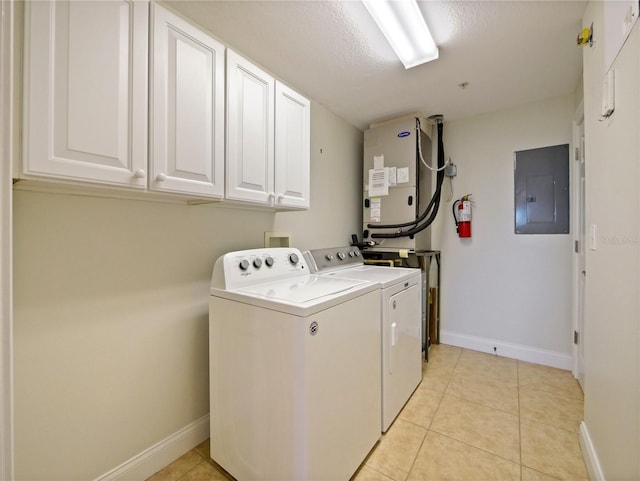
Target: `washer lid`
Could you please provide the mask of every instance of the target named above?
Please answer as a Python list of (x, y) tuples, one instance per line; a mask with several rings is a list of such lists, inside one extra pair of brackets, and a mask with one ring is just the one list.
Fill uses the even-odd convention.
[(296, 278), (269, 283), (263, 283), (239, 289), (235, 292), (246, 294), (254, 297), (293, 304), (303, 304), (329, 296), (333, 296), (365, 283), (365, 281), (360, 280), (323, 277), (313, 275)]
[(221, 298), (302, 317), (308, 317), (326, 309), (346, 303), (355, 298), (375, 291), (379, 289), (378, 285), (370, 282), (345, 278), (338, 278), (314, 275), (308, 275), (295, 278), (257, 284), (229, 290), (215, 288), (211, 288), (212, 302), (217, 298)]

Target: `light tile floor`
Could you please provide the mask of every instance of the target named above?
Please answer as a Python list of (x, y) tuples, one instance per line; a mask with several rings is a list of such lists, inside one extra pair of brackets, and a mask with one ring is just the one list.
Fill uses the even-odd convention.
[[(394, 423), (365, 461), (353, 481), (543, 481), (563, 480), (572, 481), (587, 481), (588, 477), (579, 445), (579, 425), (583, 417), (583, 394), (571, 372), (444, 345), (433, 345), (430, 351), (430, 361), (423, 366), (423, 380)], [(209, 458), (209, 442), (206, 441), (154, 475), (147, 481), (196, 481), (233, 480)]]

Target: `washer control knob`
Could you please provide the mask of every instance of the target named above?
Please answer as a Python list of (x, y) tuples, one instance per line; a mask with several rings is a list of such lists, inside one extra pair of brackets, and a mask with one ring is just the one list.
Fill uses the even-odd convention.
[(329, 254), (325, 254), (327, 255), (325, 256), (326, 260), (330, 261), (333, 260), (334, 256), (333, 258), (333, 255)]
[(253, 266), (256, 268), (260, 268), (262, 265), (262, 260), (259, 258), (255, 258), (253, 262)]
[(239, 263), (239, 266), (240, 270), (245, 271), (248, 269), (250, 264), (249, 264), (248, 260), (244, 259)]
[(346, 257), (346, 256), (344, 252), (339, 252), (338, 251), (337, 256), (340, 260), (344, 260)]
[(349, 256), (351, 257), (355, 257), (355, 251), (349, 251)]
[(299, 258), (297, 254), (293, 253), (290, 253), (288, 257), (289, 262), (293, 265), (295, 265), (299, 262)]
[(274, 264), (274, 260), (271, 256), (265, 258), (265, 263), (267, 266), (268, 267), (272, 267)]
[(355, 256), (358, 257), (361, 255), (360, 251), (356, 250), (357, 251), (354, 251)]

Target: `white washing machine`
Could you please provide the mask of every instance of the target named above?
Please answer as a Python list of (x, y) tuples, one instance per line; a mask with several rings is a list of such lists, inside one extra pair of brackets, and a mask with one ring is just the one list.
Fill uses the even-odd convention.
[(217, 260), (213, 269), (210, 302), (210, 401), (211, 457), (238, 480), (344, 480), (350, 478), (380, 438), (381, 381), (380, 375), (381, 339), (377, 286), (364, 281), (313, 275), (299, 250), (291, 248), (265, 248), (228, 253)]
[(336, 248), (312, 250), (304, 253), (305, 258), (314, 272), (329, 278), (365, 280), (375, 284), (378, 288), (379, 315), (382, 332), (382, 388), (381, 431), (386, 432), (422, 379), (422, 304), (421, 271), (417, 269), (364, 265), (361, 253), (357, 247), (341, 247)]

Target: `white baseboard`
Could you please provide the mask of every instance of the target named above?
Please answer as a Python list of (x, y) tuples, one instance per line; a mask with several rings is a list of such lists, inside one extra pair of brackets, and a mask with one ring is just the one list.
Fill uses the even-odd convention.
[(571, 371), (573, 365), (572, 354), (568, 354), (545, 350), (523, 345), (509, 343), (497, 340), (442, 330), (440, 334), (440, 342), (446, 344), (505, 357), (516, 359), (524, 361), (558, 368)]
[(600, 465), (597, 454), (594, 447), (587, 429), (586, 425), (583, 420), (580, 426), (580, 444), (590, 481), (606, 481)]
[(131, 458), (102, 476), (98, 477), (95, 481), (143, 481), (157, 472), (184, 454), (197, 446), (208, 438), (210, 434), (209, 427), (209, 413), (156, 444)]

